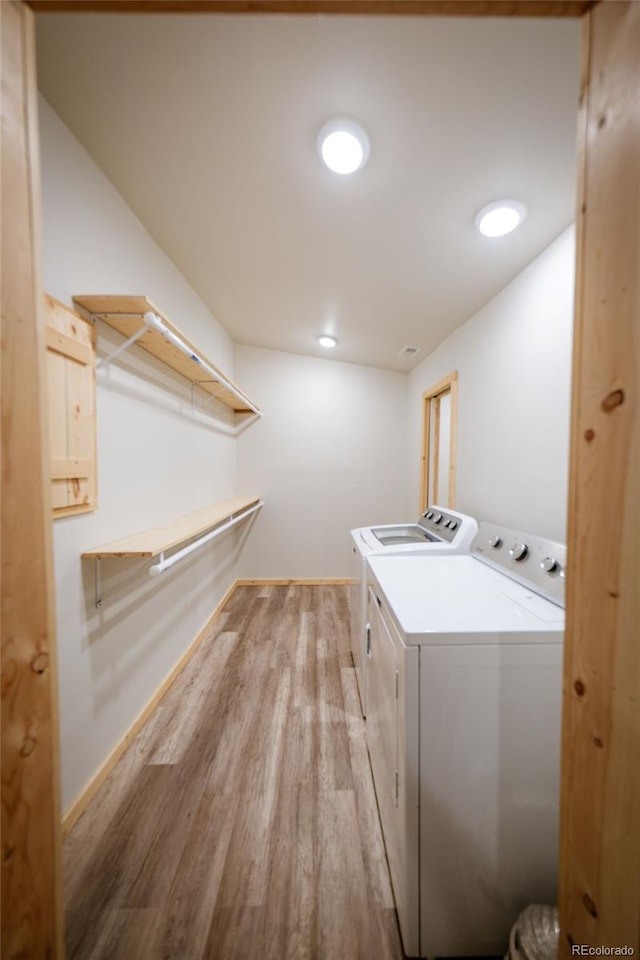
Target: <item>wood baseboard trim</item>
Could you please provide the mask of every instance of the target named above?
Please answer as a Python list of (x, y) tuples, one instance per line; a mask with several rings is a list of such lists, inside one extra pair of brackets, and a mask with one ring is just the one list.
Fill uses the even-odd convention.
[(81, 816), (120, 758), (199, 647), (213, 624), (222, 611), (238, 585), (240, 581), (234, 580), (214, 609), (207, 621), (194, 640), (179, 659), (168, 675), (133, 722), (130, 727), (79, 795), (62, 816), (62, 834), (65, 838)]
[(355, 581), (351, 578), (313, 578), (309, 579), (293, 578), (284, 578), (280, 579), (266, 578), (259, 578), (257, 579), (240, 579), (236, 580), (236, 586), (267, 586), (272, 585), (276, 586), (289, 585), (352, 585)]

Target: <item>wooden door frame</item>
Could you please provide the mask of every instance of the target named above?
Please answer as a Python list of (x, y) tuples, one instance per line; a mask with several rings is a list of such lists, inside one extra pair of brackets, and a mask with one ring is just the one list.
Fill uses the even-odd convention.
[(581, 88), (578, 130), (578, 196), (576, 285), (568, 524), (567, 615), (564, 668), (560, 856), (560, 960), (569, 960), (573, 945), (632, 947), (636, 958), (640, 949), (640, 279), (640, 57), (640, 3), (604, 2), (593, 9), (583, 21)]
[(40, 266), (41, 232), (40, 166), (33, 13), (17, 0), (0, 2), (2, 95), (2, 286), (0, 295), (2, 323), (1, 388), (2, 509), (1, 516), (2, 584), (1, 632), (2, 702), (2, 924), (0, 953), (8, 959), (26, 956), (32, 960), (63, 958), (61, 846), (55, 622), (48, 446), (46, 433), (44, 321)]
[[(430, 402), (449, 392), (451, 396), (450, 445), (448, 489), (448, 504), (441, 504), (455, 508), (456, 476), (457, 416), (458, 412), (458, 372), (454, 371), (422, 393), (422, 413), (423, 419), (421, 459), (420, 496), (419, 512), (423, 513), (429, 505), (427, 502), (429, 487), (428, 481), (431, 464), (430, 421)], [(434, 475), (438, 489), (437, 478), (439, 447), (439, 406), (436, 413), (437, 421), (436, 433), (434, 445)]]
[[(637, 346), (640, 335), (640, 295), (633, 267), (640, 259), (640, 236), (620, 198), (619, 170), (628, 185), (630, 167), (639, 168), (636, 115), (638, 65), (631, 58), (631, 37), (637, 39), (637, 15), (630, 0), (598, 3), (555, 0), (350, 0), (108, 0), (31, 0), (33, 9), (42, 11), (286, 13), (325, 14), (584, 16), (588, 48), (582, 85), (581, 200), (579, 205), (569, 510), (569, 566), (565, 670), (560, 909), (562, 930), (560, 960), (569, 957), (571, 942), (605, 946), (612, 936), (640, 951), (639, 816), (629, 816), (640, 804), (637, 646), (639, 559), (637, 492), (640, 487), (640, 373)], [(27, 855), (35, 839), (26, 834), (3, 852), (3, 870), (11, 857), (19, 857), (26, 883), (30, 868), (48, 907), (38, 921), (49, 937), (46, 953), (34, 948), (28, 956), (62, 958), (56, 840), (50, 814), (58, 815), (59, 801), (55, 778), (57, 721), (54, 692), (50, 714), (41, 717), (40, 737), (30, 757), (30, 768), (37, 779), (39, 763), (45, 775), (38, 805), (45, 819), (30, 818), (34, 838), (51, 837), (45, 857), (37, 865)], [(3, 303), (3, 368), (14, 332), (39, 339), (40, 319), (33, 298), (35, 277), (18, 272), (11, 279), (31, 303), (14, 324)], [(45, 561), (39, 570), (42, 597), (49, 596), (39, 627), (22, 636), (28, 654), (34, 637), (42, 645), (53, 640), (49, 536), (39, 520), (38, 543)], [(3, 946), (24, 933), (21, 914), (3, 915)], [(27, 231), (31, 252), (37, 244), (32, 229), (39, 216), (37, 196), (16, 227)], [(28, 483), (21, 490), (5, 483), (2, 495), (20, 512), (32, 490)], [(27, 408), (38, 409), (42, 401), (38, 377), (25, 376)], [(11, 597), (16, 607), (24, 606), (32, 595), (23, 579)], [(17, 739), (2, 756), (3, 776), (16, 762)], [(5, 402), (20, 403), (20, 395), (11, 397), (4, 374), (2, 380), (3, 420)], [(3, 682), (12, 665), (3, 636)], [(24, 7), (20, 0), (3, 0), (0, 9)], [(41, 518), (43, 501), (37, 496), (36, 518)], [(46, 453), (42, 436), (38, 472)], [(19, 82), (28, 83), (24, 62)], [(48, 669), (46, 683), (52, 684), (54, 670)], [(31, 352), (35, 371), (41, 361)]]

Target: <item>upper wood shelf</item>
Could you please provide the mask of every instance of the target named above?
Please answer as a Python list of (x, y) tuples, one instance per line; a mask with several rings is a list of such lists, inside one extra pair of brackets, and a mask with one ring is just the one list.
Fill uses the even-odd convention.
[[(92, 316), (103, 321), (127, 338), (132, 337), (145, 326), (145, 314), (151, 312), (159, 318), (167, 329), (181, 340), (193, 353), (204, 361), (220, 379), (210, 376), (195, 359), (190, 358), (164, 336), (161, 331), (152, 328), (143, 333), (136, 342), (145, 350), (239, 414), (249, 414), (257, 412), (257, 406), (225, 375), (145, 296), (103, 295), (80, 295), (73, 298), (74, 303)], [(227, 387), (225, 383), (237, 391), (238, 397)]]
[(207, 531), (259, 502), (259, 497), (235, 497), (211, 506), (200, 509), (164, 524), (98, 547), (82, 554), (82, 558), (106, 558), (110, 557), (131, 558), (149, 558), (158, 556), (168, 550)]

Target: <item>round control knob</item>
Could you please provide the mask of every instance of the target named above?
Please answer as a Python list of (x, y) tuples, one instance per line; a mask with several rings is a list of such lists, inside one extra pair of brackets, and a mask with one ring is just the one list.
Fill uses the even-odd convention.
[(432, 519), (433, 517), (433, 511), (429, 510), (426, 514), (426, 518), (428, 519)]
[(450, 528), (452, 531), (456, 529), (459, 523), (455, 520), (450, 520), (449, 523)]
[(451, 525), (451, 520), (447, 519), (445, 522), (445, 527), (449, 528)]
[(440, 512), (434, 516), (434, 522), (437, 524), (441, 523), (443, 516)]
[(503, 540), (498, 536), (493, 536), (489, 541), (489, 545), (495, 549), (501, 547)]
[(543, 571), (547, 573), (551, 573), (557, 570), (558, 566), (558, 563), (556, 559), (552, 557), (546, 557), (541, 561), (540, 566)]
[(513, 560), (517, 561), (521, 561), (525, 559), (528, 554), (528, 546), (523, 543), (517, 543), (509, 550), (509, 554)]

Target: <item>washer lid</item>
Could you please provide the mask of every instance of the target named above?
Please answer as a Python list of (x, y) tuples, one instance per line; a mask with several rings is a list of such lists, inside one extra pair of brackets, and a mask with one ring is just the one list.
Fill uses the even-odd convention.
[(521, 642), (559, 642), (564, 626), (564, 612), (562, 608), (539, 596), (515, 581), (467, 555), (449, 556), (387, 556), (373, 555), (367, 560), (374, 580), (372, 587), (379, 586), (406, 644), (425, 644)]
[(443, 554), (467, 552), (478, 529), (478, 525), (474, 519), (446, 508), (433, 506), (415, 523), (378, 525), (359, 528), (351, 531), (352, 540), (362, 555), (380, 553), (399, 554), (408, 553)]

